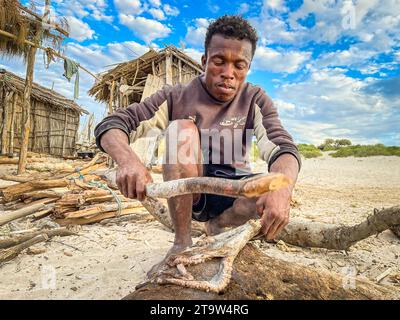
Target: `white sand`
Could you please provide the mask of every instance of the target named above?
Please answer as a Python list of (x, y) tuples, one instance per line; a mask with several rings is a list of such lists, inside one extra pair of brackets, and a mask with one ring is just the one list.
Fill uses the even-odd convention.
[[(44, 244), (39, 244), (34, 248), (43, 248), (46, 252), (35, 255), (25, 253), (0, 267), (0, 298), (5, 299), (119, 299), (133, 291), (135, 286), (145, 279), (146, 272), (163, 257), (172, 244), (173, 234), (166, 230), (157, 221), (144, 220), (137, 222), (129, 222), (118, 225), (104, 226), (98, 224), (81, 227), (80, 236), (58, 238)], [(292, 209), (292, 216), (300, 216), (317, 221), (342, 224), (353, 224), (362, 220), (376, 208), (388, 207), (400, 204), (400, 157), (379, 157), (334, 159), (325, 154), (323, 158), (303, 160), (303, 166), (295, 192), (295, 197), (299, 202), (299, 206)], [(400, 273), (400, 241), (390, 231), (386, 231), (376, 237), (371, 237), (358, 243), (347, 252), (321, 249), (295, 248), (297, 252), (288, 252), (274, 244), (256, 241), (266, 254), (314, 268), (323, 268), (339, 272), (346, 268), (372, 280), (387, 269), (392, 268), (391, 275), (383, 280), (383, 284), (392, 286), (400, 291), (399, 283), (392, 276)], [(256, 169), (262, 170), (263, 165), (257, 164)]]

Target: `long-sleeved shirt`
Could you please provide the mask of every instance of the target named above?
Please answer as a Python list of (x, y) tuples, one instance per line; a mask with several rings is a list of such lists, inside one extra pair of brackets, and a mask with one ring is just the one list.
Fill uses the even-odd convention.
[(261, 158), (267, 162), (269, 168), (274, 161), (281, 155), (285, 153), (290, 153), (297, 159), (300, 169), (301, 161), (298, 149), (289, 133), (284, 129), (278, 116), (277, 109), (263, 89), (247, 82), (242, 85), (233, 99), (227, 102), (218, 101), (208, 92), (202, 79), (203, 75), (199, 75), (186, 85), (166, 86), (140, 103), (134, 103), (125, 109), (120, 109), (103, 119), (95, 128), (95, 133), (97, 146), (103, 151), (101, 144), (101, 136), (109, 129), (120, 129), (128, 135), (128, 139), (133, 131), (133, 140), (144, 136), (153, 128), (166, 129), (171, 121), (182, 119), (191, 119), (200, 131), (203, 160), (207, 163), (227, 165), (239, 171), (249, 171), (248, 152), (254, 135), (256, 138)]

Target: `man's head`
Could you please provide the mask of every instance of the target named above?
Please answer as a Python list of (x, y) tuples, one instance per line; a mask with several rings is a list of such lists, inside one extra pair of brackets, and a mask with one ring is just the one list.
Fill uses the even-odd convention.
[(258, 38), (255, 29), (246, 20), (239, 16), (223, 16), (214, 21), (207, 29), (205, 44), (205, 53), (202, 57), (202, 62), (205, 72), (205, 83), (208, 90), (212, 96), (221, 101), (229, 101), (234, 97), (246, 78), (255, 51)]

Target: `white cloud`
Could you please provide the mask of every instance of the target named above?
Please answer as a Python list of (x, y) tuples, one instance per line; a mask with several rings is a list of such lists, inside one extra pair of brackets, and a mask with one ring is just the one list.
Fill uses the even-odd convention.
[(165, 14), (172, 16), (178, 16), (180, 12), (178, 8), (168, 5), (170, 4), (165, 4), (163, 7)]
[(156, 7), (160, 7), (161, 5), (161, 1), (159, 0), (149, 0), (149, 2), (152, 6)]
[(201, 64), (201, 58), (204, 53), (203, 51), (200, 51), (193, 48), (188, 48), (184, 49), (184, 52), (200, 64)]
[(278, 99), (277, 99), (273, 101), (275, 105), (278, 109), (279, 110), (283, 109), (286, 110), (295, 110), (296, 107), (295, 106), (293, 103), (286, 102), (282, 100)]
[(283, 0), (264, 0), (264, 6), (269, 9), (277, 11), (286, 11), (287, 9), (285, 5)]
[(148, 47), (133, 41), (127, 41), (123, 42), (112, 42), (102, 46), (95, 44), (84, 46), (74, 43), (69, 43), (66, 49), (66, 54), (72, 58), (79, 62), (93, 72), (97, 73), (103, 71), (107, 66), (133, 59), (143, 54), (148, 51)]
[(73, 39), (74, 39), (80, 42), (85, 40), (88, 39), (92, 39), (95, 32), (90, 27), (88, 24), (74, 17), (70, 16), (66, 17), (66, 18), (68, 22), (70, 30), (69, 36)]
[(344, 66), (348, 67), (353, 66), (360, 66), (366, 63), (368, 64), (368, 60), (373, 57), (380, 53), (374, 50), (364, 50), (360, 49), (356, 44), (347, 50), (339, 50), (323, 54), (319, 57), (315, 63), (316, 66), (321, 68), (329, 66), (329, 67), (340, 66)]
[[(301, 40), (302, 42), (313, 41), (320, 43), (326, 42), (332, 44), (336, 43), (342, 36), (351, 36), (365, 43), (366, 48), (375, 49), (382, 51), (390, 49), (395, 44), (392, 40), (399, 41), (400, 23), (400, 4), (398, 0), (373, 0), (352, 2), (348, 0), (333, 1), (329, 0), (314, 1), (312, 0), (304, 0), (302, 6), (294, 12), (290, 12), (288, 20), (291, 28), (298, 31), (297, 41)], [(298, 21), (307, 17), (314, 14), (316, 25), (309, 30), (304, 30)]]
[(108, 7), (108, 3), (104, 0), (77, 0), (73, 1), (65, 0), (61, 0), (57, 2), (57, 11), (60, 15), (65, 16), (74, 16), (81, 19), (87, 17), (88, 19), (92, 19), (109, 23), (113, 22), (113, 16), (105, 14)]
[(129, 15), (123, 14), (119, 14), (120, 23), (126, 26), (133, 31), (135, 35), (143, 40), (147, 43), (150, 43), (152, 40), (167, 37), (171, 33), (171, 29), (164, 25), (158, 21), (141, 17), (136, 17)]
[(187, 30), (187, 33), (185, 37), (185, 41), (189, 44), (190, 44), (196, 47), (203, 47), (206, 33), (208, 25), (209, 25), (210, 21), (204, 18), (198, 18), (196, 19), (195, 20), (195, 26), (189, 26)]
[[(261, 45), (267, 45), (273, 43), (280, 43), (284, 44), (287, 43), (291, 44), (296, 42), (299, 37), (299, 31), (289, 31), (287, 23), (280, 17), (272, 15), (268, 10), (263, 10), (260, 16), (256, 18), (249, 19), (251, 23), (257, 31)], [(265, 22), (268, 21), (268, 23)]]
[(245, 14), (249, 11), (250, 7), (248, 3), (241, 3), (239, 7), (238, 12), (240, 14)]
[(114, 3), (120, 14), (129, 15), (134, 15), (139, 14), (143, 12), (142, 4), (141, 4), (140, 0), (114, 0)]
[(151, 8), (149, 11), (150, 14), (156, 19), (160, 20), (164, 20), (166, 19), (164, 13), (161, 9)]
[[(393, 138), (398, 129), (398, 123), (400, 123), (400, 115), (398, 111), (400, 107), (400, 98), (389, 94), (393, 89), (393, 83), (383, 83), (373, 78), (369, 78), (362, 80), (352, 78), (337, 70), (322, 69), (324, 70), (313, 70), (308, 78), (304, 81), (284, 84), (277, 88), (277, 101), (293, 104), (296, 108), (288, 110), (283, 108), (283, 115), (290, 128), (296, 134), (296, 138), (302, 141), (319, 142), (328, 137), (345, 138), (350, 138), (351, 140), (366, 141), (378, 140), (384, 143), (395, 144)], [(387, 85), (386, 90), (380, 87)]]
[(218, 11), (220, 10), (220, 7), (216, 4), (212, 3), (212, 0), (207, 0), (207, 4), (208, 8), (211, 12), (215, 14), (219, 12)]
[(271, 48), (265, 47), (258, 47), (255, 54), (252, 67), (256, 69), (262, 70), (266, 70), (274, 72), (294, 73), (300, 68), (303, 63), (309, 59), (311, 54), (309, 52), (291, 51), (285, 51), (281, 52)]

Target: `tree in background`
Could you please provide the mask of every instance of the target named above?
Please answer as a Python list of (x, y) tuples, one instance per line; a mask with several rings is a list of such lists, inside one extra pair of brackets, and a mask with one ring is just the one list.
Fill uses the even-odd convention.
[(325, 139), (324, 143), (323, 143), (319, 146), (318, 147), (320, 150), (325, 151), (337, 150), (343, 147), (352, 145), (351, 141), (348, 139), (337, 139), (335, 140), (331, 138), (327, 139)]

